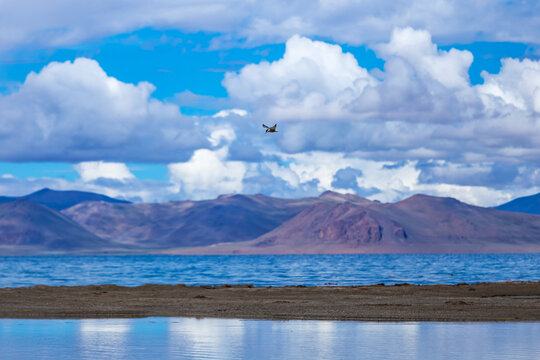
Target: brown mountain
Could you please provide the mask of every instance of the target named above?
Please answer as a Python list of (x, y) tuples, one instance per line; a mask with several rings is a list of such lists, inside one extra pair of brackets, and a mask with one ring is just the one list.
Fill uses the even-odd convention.
[(43, 205), (24, 199), (20, 199), (11, 202), (0, 204), (0, 252), (6, 254), (13, 253), (26, 254), (73, 251), (89, 251), (110, 248), (112, 244), (88, 231), (72, 220), (58, 212)]
[(272, 198), (260, 195), (223, 195), (214, 200), (173, 202), (158, 204), (116, 204), (104, 202), (85, 202), (64, 210), (63, 213), (90, 231), (101, 237), (126, 245), (133, 245), (145, 248), (161, 248), (203, 246), (224, 242), (234, 242), (250, 240), (258, 237), (280, 225), (297, 214), (308, 205), (317, 199), (313, 198), (293, 200)]
[(252, 241), (233, 244), (225, 244), (195, 251), (203, 253), (397, 253), (525, 252), (540, 252), (540, 216), (536, 215), (513, 213), (468, 205), (452, 198), (442, 198), (423, 195), (417, 195), (393, 204), (383, 204), (351, 195), (342, 195), (334, 193), (325, 193), (320, 199), (280, 226)]
[(454, 199), (417, 195), (393, 204), (384, 204), (357, 196), (327, 192), (316, 198), (292, 199), (280, 199), (259, 195), (225, 195), (212, 200), (171, 202), (159, 204), (131, 204), (102, 202), (83, 202), (59, 212), (27, 200), (20, 200), (0, 204), (0, 253), (24, 252), (27, 248), (33, 252), (96, 252), (113, 250), (127, 252), (214, 254), (244, 253), (248, 254), (313, 253), (387, 253), (540, 252), (540, 215), (517, 213), (468, 205)]

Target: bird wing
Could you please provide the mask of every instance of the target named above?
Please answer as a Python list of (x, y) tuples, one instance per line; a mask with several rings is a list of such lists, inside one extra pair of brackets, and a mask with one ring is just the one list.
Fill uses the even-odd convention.
[(269, 129), (271, 128), (269, 127), (264, 124), (262, 124), (263, 127)]

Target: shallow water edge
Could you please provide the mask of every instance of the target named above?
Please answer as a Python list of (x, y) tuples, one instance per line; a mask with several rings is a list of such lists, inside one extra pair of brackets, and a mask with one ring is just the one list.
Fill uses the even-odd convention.
[(153, 317), (142, 319), (29, 320), (0, 319), (0, 344), (3, 359), (31, 360), (42, 359), (156, 359), (348, 359), (354, 358), (385, 359), (412, 359), (537, 360), (540, 353), (540, 323), (470, 323), (408, 322), (392, 323), (323, 321), (276, 321), (229, 319), (163, 318)]

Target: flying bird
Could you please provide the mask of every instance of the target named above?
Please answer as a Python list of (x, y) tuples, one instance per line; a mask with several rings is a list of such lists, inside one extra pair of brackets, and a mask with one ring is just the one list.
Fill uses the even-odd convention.
[(273, 125), (275, 126), (269, 127), (264, 124), (261, 125), (265, 128), (266, 128), (266, 129), (265, 133), (272, 132), (279, 132), (276, 130), (277, 124)]

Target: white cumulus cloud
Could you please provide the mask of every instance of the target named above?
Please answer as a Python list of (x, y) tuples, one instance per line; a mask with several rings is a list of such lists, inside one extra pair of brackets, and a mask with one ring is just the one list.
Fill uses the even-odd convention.
[(111, 179), (123, 181), (134, 178), (134, 176), (129, 169), (124, 163), (118, 163), (98, 161), (94, 161), (90, 162), (83, 162), (76, 164), (73, 166), (83, 181), (87, 182), (102, 178), (105, 179)]
[(179, 163), (173, 163), (168, 165), (171, 181), (177, 189), (195, 200), (212, 198), (221, 194), (234, 193), (241, 193), (243, 189), (242, 181), (246, 172), (246, 165), (241, 161), (227, 161), (228, 147), (223, 147), (216, 150), (201, 149), (196, 151), (191, 158), (187, 162)]
[(473, 59), (471, 52), (453, 49), (442, 51), (434, 43), (429, 32), (410, 28), (398, 28), (393, 31), (389, 41), (375, 46), (378, 55), (385, 59), (384, 70), (374, 77), (358, 64), (352, 55), (342, 51), (340, 46), (295, 36), (287, 42), (285, 54), (278, 61), (247, 65), (236, 73), (227, 73), (223, 83), (233, 99), (251, 105), (255, 117), (268, 122), (278, 121), (286, 122), (286, 130), (279, 138), (281, 149), (291, 153), (314, 150), (355, 152), (359, 156), (381, 160), (418, 160), (441, 159), (456, 162), (468, 162), (475, 158), (483, 162), (522, 162), (537, 161), (540, 147), (540, 124), (537, 120), (540, 95), (540, 62), (533, 60), (504, 59), (499, 74), (482, 73), (486, 83), (472, 86), (467, 75)]
[(234, 130), (229, 126), (221, 126), (212, 131), (208, 139), (212, 146), (216, 147), (223, 141), (227, 143), (229, 143), (235, 140), (236, 139), (236, 135)]
[(501, 69), (498, 74), (490, 74), (483, 71), (484, 84), (479, 87), (480, 92), (487, 106), (495, 106), (494, 102), (498, 102), (501, 105), (510, 105), (518, 109), (526, 111), (533, 111), (540, 114), (540, 62), (528, 59), (519, 60), (507, 58), (503, 59)]
[(44, 67), (39, 73), (30, 73), (21, 87), (9, 95), (0, 95), (0, 138), (2, 142), (0, 149), (0, 160), (74, 161), (95, 160), (130, 160), (145, 161), (172, 160), (189, 157), (192, 150), (209, 145), (205, 136), (191, 118), (182, 116), (177, 105), (162, 102), (150, 97), (155, 87), (146, 81), (135, 84), (124, 83), (106, 74), (96, 61), (84, 58), (78, 58), (72, 62), (68, 61), (63, 63), (53, 62)]
[(225, 110), (221, 110), (217, 113), (212, 116), (215, 118), (224, 118), (228, 117), (232, 115), (242, 116), (246, 116), (248, 113), (246, 110), (242, 109), (227, 109)]
[(348, 102), (361, 94), (368, 84), (374, 84), (375, 80), (369, 75), (367, 71), (359, 66), (353, 55), (343, 52), (340, 46), (317, 41), (313, 41), (304, 37), (294, 36), (286, 42), (286, 50), (283, 58), (272, 63), (265, 62), (247, 65), (238, 73), (227, 73), (223, 82), (232, 98), (245, 103), (251, 103), (253, 107), (265, 106), (266, 117), (280, 119), (302, 119), (335, 116), (342, 113), (342, 109)]
[(437, 45), (432, 42), (431, 34), (425, 30), (418, 30), (409, 27), (400, 29), (394, 29), (389, 43), (383, 44), (377, 47), (381, 56), (387, 60), (391, 60), (395, 58), (400, 58), (404, 59), (414, 68), (415, 74), (435, 80), (447, 88), (456, 90), (469, 86), (468, 70), (473, 60), (473, 56), (470, 52), (453, 49), (449, 51), (442, 51), (437, 49)]

